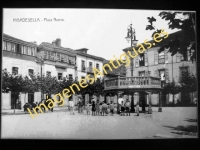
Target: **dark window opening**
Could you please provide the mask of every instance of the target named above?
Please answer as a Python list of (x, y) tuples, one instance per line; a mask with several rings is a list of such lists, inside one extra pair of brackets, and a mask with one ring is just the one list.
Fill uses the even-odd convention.
[(12, 67), (12, 74), (17, 75), (18, 73), (18, 67)]
[(138, 56), (139, 62), (139, 66), (145, 66), (144, 54), (145, 53), (141, 54)]

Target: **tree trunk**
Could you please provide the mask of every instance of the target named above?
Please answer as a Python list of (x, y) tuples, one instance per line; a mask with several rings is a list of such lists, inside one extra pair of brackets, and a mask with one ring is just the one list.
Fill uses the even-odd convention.
[(171, 95), (173, 95), (172, 104), (175, 104), (174, 99), (174, 94)]

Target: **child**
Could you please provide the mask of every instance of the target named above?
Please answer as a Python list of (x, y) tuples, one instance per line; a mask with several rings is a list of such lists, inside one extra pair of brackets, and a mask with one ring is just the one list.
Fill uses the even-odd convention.
[(102, 109), (102, 113), (104, 117), (104, 112), (106, 115), (107, 108), (107, 104), (103, 102)]
[(89, 102), (87, 102), (86, 107), (87, 116), (89, 114), (90, 116), (90, 108), (91, 104), (90, 106)]
[(92, 101), (92, 115), (95, 115), (95, 103), (96, 102)]
[(121, 107), (120, 116), (124, 116), (125, 107), (124, 106), (123, 101), (121, 101)]
[(114, 111), (114, 105), (111, 100), (110, 108), (110, 112), (113, 117)]
[(136, 111), (138, 117), (139, 115), (139, 102), (137, 102), (136, 107)]
[(118, 114), (117, 113), (117, 105), (118, 104), (114, 103), (114, 113)]
[(102, 117), (102, 103), (100, 103), (99, 108), (99, 112)]
[(126, 114), (128, 117), (128, 112), (130, 117), (130, 103), (128, 99), (127, 99), (124, 105), (125, 107)]
[(97, 100), (96, 107), (96, 115), (99, 115), (99, 104), (100, 106), (99, 100)]

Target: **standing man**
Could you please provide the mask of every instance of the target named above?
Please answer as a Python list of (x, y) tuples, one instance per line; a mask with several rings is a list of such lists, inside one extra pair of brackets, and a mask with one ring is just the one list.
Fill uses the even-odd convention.
[(74, 103), (72, 97), (70, 97), (69, 100), (70, 112), (71, 115), (71, 108), (72, 110), (72, 114), (75, 115), (74, 112)]
[(118, 101), (118, 113), (121, 109), (121, 107), (122, 101), (124, 101), (122, 97), (122, 95), (120, 95)]

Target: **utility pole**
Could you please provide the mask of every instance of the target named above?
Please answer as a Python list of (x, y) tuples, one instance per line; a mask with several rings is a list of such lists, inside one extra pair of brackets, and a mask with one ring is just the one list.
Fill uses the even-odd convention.
[[(41, 69), (41, 83), (39, 84), (42, 84), (42, 66), (44, 63), (44, 61), (41, 55), (41, 58), (36, 57), (37, 61), (39, 61)], [(41, 102), (43, 98), (43, 91), (41, 86)]]

